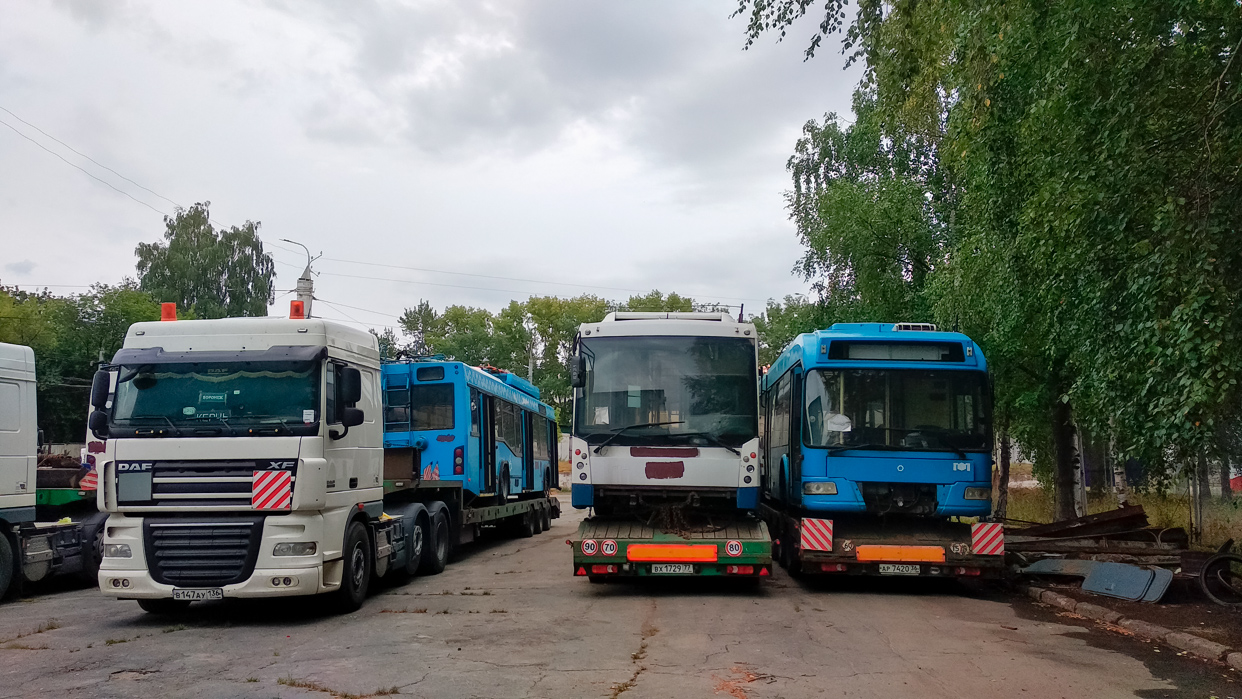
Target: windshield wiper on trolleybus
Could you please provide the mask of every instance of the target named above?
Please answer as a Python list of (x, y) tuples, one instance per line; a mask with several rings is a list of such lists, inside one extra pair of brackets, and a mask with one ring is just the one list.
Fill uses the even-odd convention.
[(690, 432), (686, 433), (679, 433), (675, 436), (680, 437), (684, 436), (689, 437), (700, 437), (706, 440), (716, 446), (722, 447), (738, 455), (742, 454), (739, 450), (725, 443), (715, 435), (709, 432)]
[(645, 423), (641, 423), (618, 428), (595, 448), (594, 453), (599, 454), (602, 448), (626, 431), (632, 429), (644, 427), (650, 427), (680, 424), (684, 424), (684, 420), (669, 421)]

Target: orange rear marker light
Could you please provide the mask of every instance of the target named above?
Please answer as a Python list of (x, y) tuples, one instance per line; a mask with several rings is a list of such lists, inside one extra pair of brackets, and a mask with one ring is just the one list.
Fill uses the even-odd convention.
[(717, 546), (713, 544), (630, 544), (627, 549), (626, 553), (628, 561), (647, 562), (717, 562)]
[(945, 562), (945, 556), (944, 547), (932, 546), (863, 545), (859, 545), (856, 549), (857, 561), (913, 562)]

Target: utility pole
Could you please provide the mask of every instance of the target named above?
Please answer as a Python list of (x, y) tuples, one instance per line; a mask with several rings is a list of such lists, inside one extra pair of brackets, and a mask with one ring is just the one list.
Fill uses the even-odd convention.
[(296, 282), (295, 290), (297, 300), (303, 303), (305, 318), (312, 318), (313, 284), (313, 272), (311, 266), (314, 261), (322, 257), (322, 252), (319, 256), (312, 257), (305, 245), (288, 239), (280, 239), (281, 241), (300, 246), (307, 252), (307, 264), (303, 272)]

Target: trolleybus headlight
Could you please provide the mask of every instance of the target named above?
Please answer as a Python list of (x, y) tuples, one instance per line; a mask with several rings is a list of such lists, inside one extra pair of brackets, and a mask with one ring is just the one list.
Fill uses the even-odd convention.
[(576, 464), (576, 468), (579, 469), (583, 469), (585, 466), (584, 462), (577, 462)]
[(751, 476), (747, 475), (748, 476), (744, 476), (743, 481), (744, 479), (744, 483), (748, 484), (752, 482), (752, 480)]
[(990, 488), (980, 487), (967, 487), (964, 492), (964, 498), (968, 500), (989, 500), (991, 493)]
[(836, 483), (832, 482), (809, 482), (804, 484), (803, 491), (805, 495), (836, 495), (838, 491)]
[(754, 471), (754, 466), (752, 463), (751, 465), (747, 465), (746, 470), (749, 473)]
[(317, 550), (317, 546), (315, 542), (280, 542), (273, 547), (273, 556), (303, 556), (314, 555)]
[(585, 481), (587, 478), (587, 474), (583, 473), (579, 473), (579, 479)]
[(127, 544), (104, 544), (102, 551), (104, 557), (111, 558), (131, 558), (132, 554), (131, 547)]

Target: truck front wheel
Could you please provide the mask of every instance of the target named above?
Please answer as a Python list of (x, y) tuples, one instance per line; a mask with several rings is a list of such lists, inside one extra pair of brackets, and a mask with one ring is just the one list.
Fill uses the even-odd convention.
[(0, 599), (3, 599), (9, 590), (11, 584), (15, 573), (14, 554), (13, 548), (7, 536), (0, 532)]
[(335, 606), (340, 613), (347, 613), (355, 611), (361, 607), (366, 598), (373, 567), (369, 537), (365, 525), (355, 519), (346, 529), (341, 585), (336, 594)]
[(172, 615), (181, 613), (187, 610), (190, 605), (190, 601), (169, 599), (142, 599), (138, 600), (138, 604), (142, 610), (148, 613), (160, 615)]

